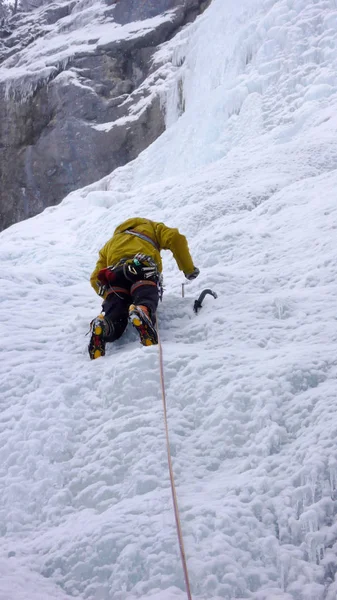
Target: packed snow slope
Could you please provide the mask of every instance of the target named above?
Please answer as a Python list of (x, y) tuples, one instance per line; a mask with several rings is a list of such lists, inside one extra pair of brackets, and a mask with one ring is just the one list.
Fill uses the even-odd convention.
[[(108, 349), (106, 357), (90, 363), (86, 350), (88, 323), (100, 311), (100, 303), (87, 282), (99, 249), (121, 221), (136, 214), (177, 226), (187, 235), (194, 261), (202, 273), (181, 298), (181, 275), (168, 252), (164, 258), (166, 291), (159, 312), (173, 458), (193, 599), (336, 600), (337, 540), (337, 397), (337, 287), (337, 2), (328, 0), (214, 0), (206, 12), (160, 51), (175, 64), (166, 97), (168, 131), (135, 161), (99, 183), (70, 195), (61, 205), (1, 233), (1, 423), (0, 434), (1, 513), (0, 600), (70, 600), (180, 600), (186, 597), (171, 502), (160, 391), (157, 347), (141, 348), (133, 331)], [(205, 286), (218, 292), (218, 300), (207, 297), (199, 316), (192, 313), (193, 300)]]

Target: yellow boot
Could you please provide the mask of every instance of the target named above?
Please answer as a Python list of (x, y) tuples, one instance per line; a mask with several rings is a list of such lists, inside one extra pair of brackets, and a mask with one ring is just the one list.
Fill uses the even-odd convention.
[(104, 315), (101, 314), (93, 320), (90, 325), (91, 336), (88, 348), (90, 359), (95, 359), (105, 355), (105, 342), (104, 337), (106, 326)]
[(136, 305), (132, 304), (129, 308), (129, 320), (139, 333), (141, 344), (145, 346), (155, 345), (158, 344), (158, 338), (156, 328), (151, 319), (148, 308), (143, 305)]

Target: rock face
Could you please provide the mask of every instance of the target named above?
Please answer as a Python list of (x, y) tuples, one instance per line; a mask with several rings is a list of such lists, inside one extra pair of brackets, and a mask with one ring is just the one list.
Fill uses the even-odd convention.
[(68, 2), (49, 4), (32, 13), (15, 15), (0, 34), (0, 229), (42, 211), (45, 207), (56, 204), (71, 191), (95, 181), (132, 160), (161, 134), (165, 127), (157, 83), (164, 78), (162, 65), (151, 61), (159, 45), (173, 37), (182, 26), (193, 19), (209, 4), (209, 0), (107, 0), (107, 3), (87, 0), (72, 0)]

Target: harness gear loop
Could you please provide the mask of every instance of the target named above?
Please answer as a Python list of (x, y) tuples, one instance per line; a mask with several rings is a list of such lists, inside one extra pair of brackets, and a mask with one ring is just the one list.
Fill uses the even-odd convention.
[(159, 334), (158, 321), (156, 318), (156, 327), (158, 339), (159, 362), (160, 372), (160, 379), (163, 405), (165, 428), (168, 462), (172, 496), (177, 532), (181, 558), (188, 600), (192, 600), (188, 571), (185, 552), (182, 532), (179, 514), (175, 483), (171, 456), (169, 436), (167, 410), (164, 375), (163, 352)]

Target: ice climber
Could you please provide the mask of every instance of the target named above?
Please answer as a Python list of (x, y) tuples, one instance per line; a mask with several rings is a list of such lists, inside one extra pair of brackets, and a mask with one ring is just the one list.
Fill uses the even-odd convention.
[(146, 346), (158, 343), (156, 327), (156, 310), (162, 291), (162, 265), (160, 251), (164, 249), (171, 250), (179, 268), (190, 281), (199, 275), (199, 269), (194, 266), (189, 250), (186, 238), (177, 229), (168, 227), (163, 223), (159, 223), (143, 218), (131, 218), (117, 227), (113, 235), (99, 252), (99, 258), (90, 279), (91, 284), (97, 293), (103, 298), (102, 313), (91, 322), (91, 336), (88, 348), (91, 360), (104, 355), (106, 342), (112, 342), (120, 338), (130, 321), (139, 333), (141, 343)]

